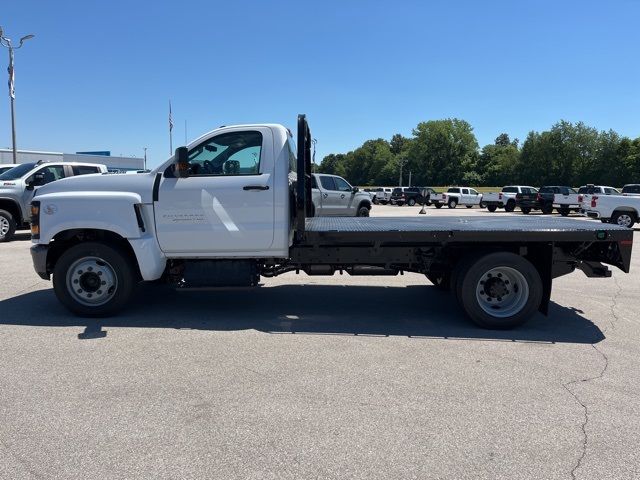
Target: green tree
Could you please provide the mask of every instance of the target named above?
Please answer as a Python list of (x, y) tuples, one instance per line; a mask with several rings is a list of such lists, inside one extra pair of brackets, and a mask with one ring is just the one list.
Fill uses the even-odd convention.
[(407, 164), (404, 171), (412, 171), (414, 179), (414, 184), (433, 185), (448, 185), (462, 182), (465, 171), (465, 166), (473, 165), (478, 148), (478, 144), (471, 125), (466, 121), (457, 119), (444, 119), (419, 123), (413, 131), (414, 137), (407, 151)]

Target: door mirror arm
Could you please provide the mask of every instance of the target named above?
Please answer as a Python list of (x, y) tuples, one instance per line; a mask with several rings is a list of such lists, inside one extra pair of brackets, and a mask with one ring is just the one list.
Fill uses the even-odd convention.
[(188, 151), (187, 147), (182, 146), (175, 149), (174, 168), (174, 176), (177, 178), (189, 178), (189, 168)]

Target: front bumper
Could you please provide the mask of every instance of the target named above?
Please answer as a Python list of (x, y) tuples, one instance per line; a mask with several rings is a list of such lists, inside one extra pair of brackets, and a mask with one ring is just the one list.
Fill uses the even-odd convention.
[(49, 246), (37, 244), (32, 246), (30, 250), (35, 271), (42, 279), (46, 280), (50, 280), (50, 274), (47, 269), (47, 257)]

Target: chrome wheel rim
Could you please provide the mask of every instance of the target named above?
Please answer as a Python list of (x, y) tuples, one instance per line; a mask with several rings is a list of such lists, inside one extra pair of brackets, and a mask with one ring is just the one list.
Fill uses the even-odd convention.
[(9, 231), (10, 226), (8, 221), (5, 217), (1, 216), (0, 217), (0, 236), (2, 237), (6, 236)]
[(113, 268), (109, 263), (98, 257), (83, 257), (72, 264), (67, 273), (67, 289), (74, 300), (83, 305), (88, 306), (98, 306), (103, 305), (111, 299), (117, 290), (117, 277)]
[(525, 306), (529, 297), (529, 287), (526, 278), (515, 268), (501, 266), (492, 268), (483, 274), (477, 283), (476, 292), (477, 301), (484, 312), (493, 317), (502, 318), (510, 317), (520, 312)]
[(632, 224), (631, 216), (627, 214), (622, 214), (618, 216), (617, 220), (617, 224), (621, 226), (628, 227)]

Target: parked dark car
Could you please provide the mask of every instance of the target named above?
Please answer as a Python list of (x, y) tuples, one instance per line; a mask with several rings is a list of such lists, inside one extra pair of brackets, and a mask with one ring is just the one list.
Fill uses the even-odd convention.
[[(555, 194), (567, 195), (578, 194), (573, 188), (566, 186), (544, 186), (539, 189), (537, 198), (540, 209), (545, 214), (549, 214), (553, 212), (554, 198)], [(565, 212), (558, 210), (564, 215)]]
[(537, 198), (538, 190), (533, 187), (522, 187), (521, 192), (516, 194), (515, 199), (515, 206), (521, 209), (522, 213), (527, 214), (532, 210), (536, 210), (541, 209)]
[[(395, 187), (391, 195), (390, 203), (401, 206), (405, 204), (412, 206), (418, 204), (426, 203), (428, 205), (430, 204), (429, 199), (431, 194), (436, 192), (432, 187)], [(423, 198), (423, 191), (426, 190), (426, 196)]]
[(623, 187), (621, 194), (626, 195), (631, 195), (633, 196), (640, 195), (640, 184), (628, 184)]

